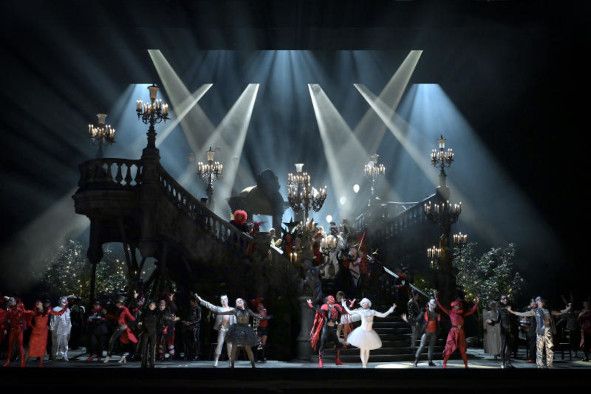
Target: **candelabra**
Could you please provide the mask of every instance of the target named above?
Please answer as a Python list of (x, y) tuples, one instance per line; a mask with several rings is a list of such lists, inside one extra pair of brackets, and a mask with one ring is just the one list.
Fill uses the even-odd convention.
[(431, 162), (434, 167), (439, 167), (440, 171), (439, 178), (440, 187), (446, 187), (446, 175), (445, 168), (450, 167), (453, 162), (454, 158), (454, 154), (452, 148), (445, 149), (446, 140), (441, 134), (438, 144), (438, 149), (433, 149), (431, 153)]
[(149, 124), (149, 128), (147, 133), (148, 143), (146, 150), (152, 151), (156, 151), (155, 139), (156, 140), (155, 124), (168, 120), (169, 108), (168, 104), (164, 103), (161, 99), (157, 99), (157, 95), (159, 89), (157, 85), (154, 84), (148, 87), (150, 98), (150, 102), (146, 103), (139, 99), (137, 101), (137, 105), (136, 110), (138, 118), (142, 120), (144, 124)]
[(431, 266), (433, 269), (435, 266), (435, 264), (443, 254), (443, 248), (438, 247), (434, 245), (434, 246), (431, 247), (427, 249), (427, 255), (430, 260)]
[(368, 203), (368, 207), (370, 207), (375, 194), (375, 183), (378, 177), (385, 174), (385, 166), (382, 164), (378, 164), (378, 160), (379, 156), (378, 154), (371, 155), (368, 163), (364, 167), (364, 174), (371, 179), (371, 195)]
[(88, 127), (89, 134), (92, 142), (98, 144), (97, 154), (97, 158), (102, 158), (103, 154), (103, 144), (111, 144), (115, 142), (115, 136), (116, 130), (110, 125), (106, 124), (106, 120), (107, 114), (99, 113), (97, 116), (97, 125), (89, 124)]
[(466, 234), (462, 234), (460, 231), (459, 233), (453, 234), (452, 237), (452, 241), (454, 246), (458, 249), (459, 253), (459, 257), (461, 260), (462, 251), (464, 247), (467, 243), (468, 235)]
[(457, 221), (462, 209), (462, 202), (451, 204), (449, 201), (441, 203), (433, 203), (430, 201), (424, 205), (424, 211), (428, 219), (437, 224), (443, 229), (444, 234), (449, 234), (449, 229), (451, 225)]
[(213, 200), (213, 183), (222, 177), (223, 167), (223, 163), (214, 160), (215, 151), (210, 147), (208, 151), (206, 152), (207, 156), (207, 163), (199, 162), (197, 164), (197, 174), (207, 183), (207, 187), (208, 205), (212, 206)]
[(303, 223), (307, 222), (309, 211), (312, 210), (318, 212), (322, 207), (327, 196), (327, 189), (325, 185), (323, 188), (317, 189), (311, 186), (311, 180), (310, 176), (307, 172), (303, 172), (303, 163), (299, 163), (295, 164), (296, 170), (295, 174), (289, 172), (287, 181), (288, 203), (295, 213), (303, 212)]
[(466, 245), (468, 236), (467, 234), (462, 234), (461, 232), (459, 233), (453, 234), (453, 236), (452, 237), (454, 246), (461, 248)]

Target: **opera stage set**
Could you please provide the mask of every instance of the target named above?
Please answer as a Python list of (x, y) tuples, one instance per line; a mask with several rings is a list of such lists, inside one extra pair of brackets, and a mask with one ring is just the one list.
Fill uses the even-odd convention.
[(587, 2), (493, 1), (388, 1), (178, 0), (85, 1), (9, 0), (0, 3), (2, 128), (0, 282), (0, 386), (25, 392), (83, 390), (172, 393), (221, 389), (225, 392), (278, 392), (413, 389), (429, 392), (459, 392), (585, 388), (589, 383), (591, 338), (590, 275), (584, 227), (583, 164), (587, 151), (585, 100), (575, 98), (588, 91), (590, 62), (581, 50), (590, 44)]

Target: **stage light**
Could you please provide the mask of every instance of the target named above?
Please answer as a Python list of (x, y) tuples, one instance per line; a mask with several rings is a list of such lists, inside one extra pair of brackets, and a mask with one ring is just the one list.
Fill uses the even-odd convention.
[(326, 222), (330, 224), (332, 221), (333, 223), (333, 216), (329, 214), (329, 215), (326, 216)]
[(339, 200), (339, 202), (341, 205), (345, 205), (346, 201), (347, 203), (347, 198), (345, 196), (341, 196)]
[(360, 188), (359, 184), (354, 184), (353, 187), (354, 194), (355, 193), (357, 194), (359, 192)]

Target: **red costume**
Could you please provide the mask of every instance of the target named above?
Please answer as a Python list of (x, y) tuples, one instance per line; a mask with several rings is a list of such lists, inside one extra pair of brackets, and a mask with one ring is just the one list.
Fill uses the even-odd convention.
[(135, 344), (138, 344), (138, 339), (130, 328), (127, 322), (132, 322), (136, 320), (134, 316), (132, 315), (127, 307), (123, 306), (120, 311), (117, 321), (119, 327), (126, 326), (126, 328), (119, 338), (120, 342), (124, 344), (131, 342)]
[(464, 312), (462, 303), (460, 300), (456, 300), (451, 303), (451, 310), (447, 310), (436, 298), (437, 306), (446, 314), (450, 317), (452, 326), (448, 334), (443, 354), (443, 368), (446, 368), (447, 361), (452, 354), (457, 350), (459, 350), (465, 366), (467, 369), (468, 365), (468, 360), (466, 352), (466, 343), (464, 329), (464, 317), (472, 315), (477, 311), (478, 303), (474, 304), (470, 311)]
[(44, 312), (40, 312), (37, 310), (33, 316), (32, 323), (33, 321), (29, 345), (28, 357), (39, 357), (39, 365), (42, 366), (46, 352), (48, 332), (48, 325), (49, 315), (59, 316), (63, 314), (68, 308), (62, 308), (60, 312), (55, 312), (49, 309)]
[(6, 312), (6, 320), (8, 323), (9, 334), (8, 332), (8, 349), (6, 361), (4, 365), (5, 367), (9, 365), (14, 347), (18, 344), (20, 356), (20, 366), (25, 367), (25, 352), (23, 342), (23, 334), (30, 320), (34, 313), (34, 311), (25, 310), (23, 302), (18, 302), (17, 304), (9, 308)]
[[(319, 342), (318, 353), (319, 367), (323, 368), (323, 353), (326, 342), (334, 342), (336, 353), (335, 365), (342, 365), (340, 358), (340, 350), (342, 346), (338, 339), (337, 328), (340, 322), (340, 318), (345, 312), (341, 305), (335, 303), (335, 298), (329, 295), (326, 299), (326, 303), (317, 309), (310, 335), (311, 336), (310, 343), (312, 348), (315, 350)], [(312, 302), (308, 302), (309, 307), (313, 308)]]

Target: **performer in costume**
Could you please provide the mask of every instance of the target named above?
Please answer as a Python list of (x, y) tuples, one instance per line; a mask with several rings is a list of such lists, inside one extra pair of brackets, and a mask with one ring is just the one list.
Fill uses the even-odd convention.
[(200, 327), (202, 311), (197, 299), (191, 297), (190, 302), (190, 309), (186, 320), (181, 320), (183, 331), (183, 341), (185, 349), (185, 360), (198, 360), (200, 351)]
[(141, 347), (141, 368), (153, 368), (155, 364), (155, 357), (158, 332), (162, 330), (163, 323), (162, 318), (162, 313), (157, 310), (155, 301), (148, 302), (148, 308), (140, 317), (140, 321), (138, 324), (141, 329), (142, 334)]
[[(348, 335), (353, 331), (352, 324), (353, 323), (360, 320), (360, 315), (352, 315), (345, 313), (341, 317), (340, 323), (337, 328), (337, 335), (340, 341), (344, 346), (348, 345), (347, 339)], [(346, 294), (342, 291), (338, 291), (336, 294), (336, 303), (341, 304), (345, 300), (346, 302)], [(349, 301), (349, 309), (353, 308), (357, 300), (355, 299)]]
[[(554, 351), (553, 353), (554, 343), (553, 338), (556, 333), (556, 328), (553, 316), (559, 316), (570, 311), (571, 307), (570, 302), (565, 309), (560, 311), (551, 311), (547, 309), (545, 300), (541, 297), (536, 297), (537, 308), (526, 312), (516, 312), (512, 310), (510, 306), (506, 308), (512, 314), (523, 317), (526, 316), (535, 316), (536, 322), (536, 363), (538, 368), (544, 368), (545, 366), (551, 369), (553, 365)], [(546, 363), (544, 366), (544, 349), (546, 352)]]
[(436, 311), (436, 299), (430, 299), (428, 306), (428, 310), (425, 311), (422, 317), (419, 331), (422, 333), (419, 347), (415, 355), (414, 367), (418, 366), (420, 355), (428, 341), (428, 365), (431, 367), (436, 366), (433, 362), (433, 353), (437, 337), (437, 332), (440, 320), (440, 316)]
[(64, 313), (57, 316), (51, 316), (50, 329), (52, 332), (52, 351), (54, 360), (63, 359), (64, 361), (68, 361), (68, 344), (72, 326), (71, 322), (70, 311), (68, 307), (68, 296), (62, 296), (59, 300), (59, 305), (53, 308), (53, 312), (59, 312), (65, 309)]
[(495, 357), (495, 361), (501, 353), (501, 329), (500, 325), (494, 323), (499, 319), (499, 312), (498, 303), (493, 300), (489, 302), (488, 309), (483, 312), (484, 347), (484, 352)]
[[(119, 311), (119, 314), (117, 320), (118, 327), (110, 337), (107, 357), (105, 358), (104, 363), (108, 363), (109, 362), (117, 342), (124, 344), (132, 343), (133, 345), (137, 344), (138, 340), (137, 338), (129, 326), (130, 322), (135, 322), (136, 320), (129, 310), (124, 304), (124, 298), (119, 298), (115, 304)], [(127, 353), (124, 353), (118, 362), (123, 364), (127, 362)]]
[[(265, 349), (268, 338), (269, 319), (258, 320), (260, 319), (254, 319), (253, 325), (256, 334), (259, 339), (257, 350), (256, 358), (255, 356), (257, 362), (265, 363), (266, 361)], [(258, 314), (264, 318), (269, 315), (267, 310), (263, 303), (263, 297), (258, 297), (250, 302), (252, 303)]]
[(45, 309), (42, 302), (39, 299), (35, 304), (35, 309), (32, 316), (32, 328), (29, 342), (29, 346), (27, 358), (28, 359), (37, 357), (39, 361), (39, 367), (43, 367), (44, 358), (46, 353), (48, 332), (48, 328), (49, 316), (60, 316), (68, 310), (63, 308), (60, 312), (55, 312), (50, 309)]
[(91, 361), (96, 357), (99, 362), (102, 357), (102, 353), (105, 347), (106, 338), (108, 331), (106, 319), (106, 311), (101, 305), (100, 301), (95, 301), (92, 309), (87, 319), (88, 337), (88, 352), (89, 356), (87, 361)]
[(360, 349), (360, 357), (363, 368), (367, 367), (371, 349), (374, 350), (382, 347), (382, 342), (378, 335), (372, 327), (374, 315), (376, 317), (384, 318), (393, 313), (397, 304), (393, 304), (391, 308), (383, 314), (372, 309), (371, 308), (371, 301), (364, 297), (360, 302), (361, 308), (351, 310), (347, 307), (345, 299), (342, 302), (342, 306), (346, 312), (352, 315), (359, 315), (361, 318), (361, 326), (353, 330), (349, 335), (347, 339), (348, 343)]
[[(222, 312), (216, 312), (219, 315), (231, 315), (235, 316), (235, 323), (230, 326), (226, 335), (226, 342), (231, 345), (231, 352), (230, 367), (234, 368), (238, 347), (244, 348), (251, 363), (252, 368), (256, 368), (252, 347), (258, 345), (258, 339), (254, 331), (250, 325), (250, 317), (262, 320), (270, 319), (270, 317), (256, 314), (246, 307), (243, 299), (237, 297), (236, 302), (236, 307)], [(197, 295), (195, 295), (202, 305), (215, 312), (217, 308)]]
[(500, 307), (496, 318), (491, 319), (487, 319), (487, 323), (491, 325), (500, 325), (501, 352), (500, 352), (502, 364), (501, 368), (513, 368), (510, 356), (515, 339), (513, 335), (514, 331), (514, 327), (517, 323), (508, 310), (510, 306), (508, 298), (506, 295), (502, 295), (500, 299)]
[(581, 329), (581, 337), (580, 346), (583, 351), (584, 355), (583, 361), (589, 361), (589, 353), (591, 349), (591, 310), (589, 301), (583, 301), (583, 308), (580, 312), (578, 316), (578, 321), (580, 325)]
[[(228, 299), (227, 295), (221, 295), (220, 300), (221, 306), (216, 306), (203, 300), (195, 294), (196, 297), (202, 305), (216, 314), (216, 318), (213, 329), (218, 331), (217, 344), (215, 351), (214, 366), (217, 367), (226, 335), (231, 325), (236, 324), (236, 317), (233, 315), (224, 314), (232, 309), (228, 304)], [(231, 363), (232, 345), (227, 342), (226, 347), (229, 363)]]
[(7, 302), (7, 309), (5, 317), (6, 321), (6, 326), (8, 330), (7, 357), (3, 367), (9, 366), (13, 350), (18, 345), (19, 351), (20, 367), (25, 367), (26, 357), (23, 342), (23, 335), (34, 312), (26, 310), (23, 303), (10, 296)]
[(468, 360), (466, 352), (466, 344), (464, 328), (464, 318), (473, 314), (477, 311), (479, 299), (478, 296), (475, 300), (475, 303), (471, 309), (466, 313), (463, 309), (463, 302), (459, 299), (457, 299), (451, 303), (451, 309), (449, 310), (444, 307), (439, 301), (435, 293), (437, 306), (450, 318), (452, 326), (448, 334), (443, 355), (443, 368), (446, 368), (449, 357), (457, 350), (459, 350), (464, 363), (465, 368), (468, 368)]
[[(316, 310), (315, 316), (310, 335), (311, 335), (310, 344), (313, 349), (318, 348), (318, 367), (323, 368), (323, 362), (324, 350), (327, 344), (331, 342), (334, 343), (336, 352), (335, 365), (343, 365), (340, 359), (340, 353), (342, 345), (338, 338), (337, 329), (342, 315), (346, 312), (340, 305), (335, 303), (335, 298), (331, 295), (326, 297), (326, 302), (318, 308)], [(307, 299), (307, 303), (310, 308), (315, 309), (311, 299)]]

